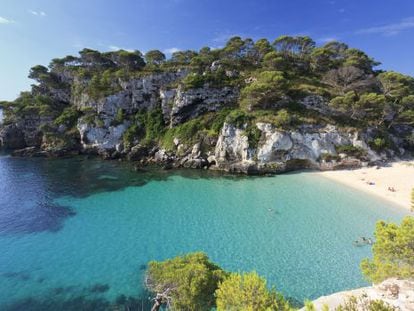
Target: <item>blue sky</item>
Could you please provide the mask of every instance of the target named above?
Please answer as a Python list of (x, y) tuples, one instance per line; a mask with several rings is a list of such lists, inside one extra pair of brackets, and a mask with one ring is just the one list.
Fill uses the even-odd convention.
[(167, 53), (179, 49), (198, 49), (203, 46), (221, 47), (228, 38), (234, 35), (256, 39), (264, 37), (272, 40), (282, 34), (299, 35), (309, 35), (320, 44), (332, 39), (340, 40), (365, 51), (383, 64), (382, 68), (414, 75), (414, 0), (233, 0), (0, 0), (0, 100), (15, 98), (21, 90), (27, 90), (32, 82), (26, 77), (31, 66), (38, 64), (47, 65), (52, 58), (75, 54), (84, 47), (106, 51), (119, 48), (128, 49), (138, 49), (144, 52), (150, 49), (157, 48)]

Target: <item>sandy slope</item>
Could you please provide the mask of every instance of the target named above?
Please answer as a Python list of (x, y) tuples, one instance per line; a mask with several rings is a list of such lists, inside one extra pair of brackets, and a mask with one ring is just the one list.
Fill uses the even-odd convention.
[[(414, 161), (408, 162), (395, 162), (390, 164), (389, 167), (381, 167), (379, 170), (374, 167), (364, 168), (352, 170), (328, 171), (317, 173), (323, 176), (344, 184), (377, 196), (399, 205), (402, 207), (409, 209), (411, 208), (411, 191), (414, 186)], [(397, 191), (393, 192), (388, 190), (388, 187), (392, 187)]]

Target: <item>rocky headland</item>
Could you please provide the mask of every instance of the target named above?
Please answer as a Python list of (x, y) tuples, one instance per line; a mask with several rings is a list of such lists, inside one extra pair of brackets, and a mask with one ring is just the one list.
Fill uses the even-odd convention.
[(187, 51), (178, 52), (168, 61), (165, 56), (122, 51), (103, 53), (86, 49), (80, 52), (80, 57), (68, 56), (62, 59), (54, 59), (48, 68), (41, 66), (33, 67), (29, 76), (37, 81), (30, 92), (24, 92), (13, 102), (2, 102), (5, 118), (0, 128), (0, 146), (18, 156), (63, 156), (77, 154), (95, 154), (107, 159), (125, 159), (143, 165), (154, 163), (170, 168), (180, 167), (210, 169), (249, 174), (276, 173), (305, 168), (324, 170), (372, 165), (395, 159), (411, 157), (414, 144), (414, 79), (397, 73), (374, 71), (375, 62), (361, 51), (349, 48), (345, 44), (336, 42), (319, 47), (304, 37), (286, 37), (297, 44), (307, 44), (308, 51), (288, 51), (282, 44), (286, 38), (282, 37), (272, 45), (263, 39), (256, 42), (236, 38), (231, 39), (225, 48), (218, 50), (203, 49), (199, 52)]

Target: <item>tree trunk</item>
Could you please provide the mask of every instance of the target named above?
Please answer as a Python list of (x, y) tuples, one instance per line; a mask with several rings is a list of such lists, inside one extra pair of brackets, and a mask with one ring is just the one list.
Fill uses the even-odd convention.
[(154, 299), (154, 304), (151, 310), (152, 311), (159, 311), (160, 308), (162, 304), (162, 297), (158, 297)]

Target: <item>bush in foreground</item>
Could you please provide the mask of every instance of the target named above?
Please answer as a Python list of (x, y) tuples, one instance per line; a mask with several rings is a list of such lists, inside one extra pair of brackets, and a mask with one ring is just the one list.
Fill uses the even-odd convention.
[(266, 280), (258, 275), (256, 272), (242, 274), (236, 273), (231, 274), (221, 283), (220, 283), (216, 293), (217, 300), (216, 301), (218, 311), (232, 310), (243, 310), (247, 311), (266, 310), (290, 310), (289, 304), (284, 299), (282, 295), (277, 293), (274, 289), (269, 290), (267, 287)]
[(382, 221), (377, 223), (375, 233), (376, 241), (373, 247), (373, 259), (364, 259), (361, 264), (362, 271), (366, 278), (372, 282), (377, 283), (391, 277), (414, 278), (414, 217), (405, 217), (400, 226), (393, 223), (386, 223)]
[(161, 262), (151, 261), (149, 265), (147, 276), (147, 286), (153, 293), (164, 293), (171, 298), (169, 302), (173, 310), (192, 310), (196, 311), (209, 310), (215, 305), (214, 293), (217, 288), (219, 283), (226, 277), (227, 273), (210, 261), (206, 254), (198, 252), (178, 257)]
[(210, 310), (215, 307), (220, 311), (228, 310), (265, 311), (290, 310), (290, 306), (284, 298), (273, 289), (269, 290), (265, 280), (254, 272), (242, 274), (236, 273), (228, 273), (210, 261), (204, 253), (197, 252), (181, 256), (161, 262), (150, 262), (147, 274), (147, 286), (156, 296), (153, 310), (159, 310), (162, 304), (167, 304), (174, 310)]

